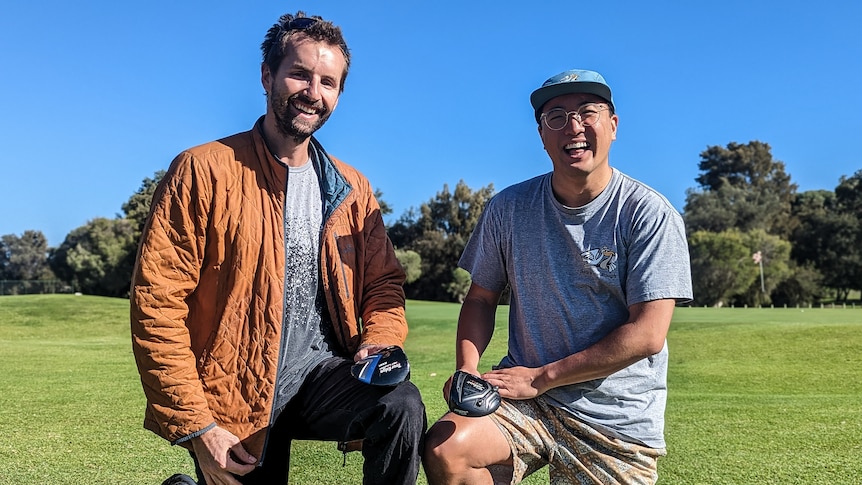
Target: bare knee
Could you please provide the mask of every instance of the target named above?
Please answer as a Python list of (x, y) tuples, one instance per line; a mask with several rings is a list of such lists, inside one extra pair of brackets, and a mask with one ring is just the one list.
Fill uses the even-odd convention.
[(490, 418), (466, 418), (448, 415), (431, 426), (426, 435), (423, 462), (424, 469), (430, 485), (465, 483), (493, 483), (487, 466), (506, 461), (511, 454), (507, 442)]
[(423, 464), (430, 483), (434, 484), (441, 483), (448, 483), (445, 477), (450, 477), (458, 473), (458, 468), (464, 466), (456, 464), (459, 459), (463, 462), (464, 456), (463, 450), (459, 449), (458, 439), (455, 435), (457, 427), (451, 421), (441, 420), (430, 427), (426, 434), (423, 458)]

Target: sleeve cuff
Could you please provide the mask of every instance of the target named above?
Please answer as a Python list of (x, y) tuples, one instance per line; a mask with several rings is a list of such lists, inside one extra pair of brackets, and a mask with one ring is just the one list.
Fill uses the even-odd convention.
[(196, 432), (190, 434), (171, 442), (171, 445), (178, 445), (191, 440), (200, 436), (206, 432), (212, 429), (217, 425), (214, 421), (213, 423), (202, 429)]

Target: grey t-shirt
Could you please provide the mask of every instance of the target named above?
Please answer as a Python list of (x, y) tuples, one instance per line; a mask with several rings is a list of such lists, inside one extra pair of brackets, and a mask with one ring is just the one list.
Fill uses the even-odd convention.
[[(630, 304), (668, 298), (684, 301), (692, 298), (689, 255), (682, 217), (661, 194), (615, 169), (609, 184), (595, 200), (580, 208), (566, 208), (553, 197), (550, 173), (519, 183), (500, 192), (488, 204), (458, 264), (470, 273), (475, 284), (495, 292), (511, 286), (508, 354), (499, 365), (503, 367), (521, 366), (536, 367), (561, 359), (591, 346), (627, 320)], [(552, 389), (546, 394), (554, 403), (612, 436), (658, 448), (666, 446), (663, 437), (668, 352), (666, 344), (663, 351), (602, 379)]]
[(301, 167), (289, 167), (284, 213), (285, 255), (284, 299), (284, 318), (282, 330), (281, 357), (276, 388), (275, 408), (278, 412), (297, 393), (309, 371), (323, 360), (334, 355), (328, 343), (330, 325), (319, 292), (319, 251), (323, 212), (323, 206), (318, 178), (313, 163), (309, 162)]

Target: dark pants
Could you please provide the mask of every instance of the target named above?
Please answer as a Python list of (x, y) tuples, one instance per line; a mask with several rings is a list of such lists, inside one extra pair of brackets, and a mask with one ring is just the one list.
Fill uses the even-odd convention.
[[(362, 383), (350, 375), (350, 367), (353, 362), (342, 358), (332, 358), (323, 362), (310, 373), (299, 392), (289, 403), (270, 430), (262, 462), (253, 472), (238, 478), (244, 485), (287, 485), (291, 439), (335, 441), (350, 441), (362, 439), (364, 484), (415, 484), (418, 476), (424, 436), (427, 426), (425, 411), (418, 388), (408, 381), (393, 387), (380, 387)], [(199, 484), (205, 484), (196, 459), (193, 454)]]

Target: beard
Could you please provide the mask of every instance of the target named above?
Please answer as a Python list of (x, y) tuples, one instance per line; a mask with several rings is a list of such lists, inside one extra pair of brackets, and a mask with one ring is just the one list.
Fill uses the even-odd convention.
[[(314, 102), (305, 96), (299, 93), (289, 96), (274, 90), (272, 94), (268, 96), (271, 109), (275, 119), (278, 131), (283, 135), (291, 138), (298, 143), (303, 142), (325, 124), (332, 112), (320, 101)], [(304, 104), (314, 107), (318, 113), (317, 121), (311, 123), (301, 119), (291, 104), (294, 99), (298, 100)]]

